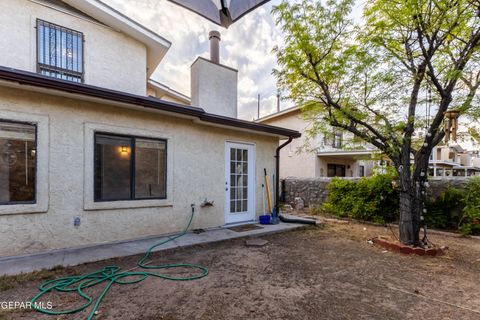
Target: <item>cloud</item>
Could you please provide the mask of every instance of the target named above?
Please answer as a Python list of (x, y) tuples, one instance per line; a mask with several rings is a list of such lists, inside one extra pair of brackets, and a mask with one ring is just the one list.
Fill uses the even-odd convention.
[[(257, 94), (261, 95), (261, 114), (265, 115), (276, 110), (276, 81), (271, 72), (276, 66), (276, 58), (271, 51), (274, 46), (283, 44), (282, 34), (276, 27), (271, 12), (272, 6), (279, 4), (282, 0), (273, 0), (243, 17), (228, 29), (224, 29), (189, 11), (165, 0), (102, 0), (111, 6), (172, 42), (172, 46), (164, 59), (151, 77), (185, 94), (190, 96), (190, 66), (199, 55), (208, 58), (209, 45), (208, 40), (208, 31), (217, 30), (222, 33), (221, 52), (221, 63), (239, 70), (239, 117), (250, 120), (257, 117)], [(360, 19), (363, 2), (357, 1), (352, 17), (358, 21)], [(291, 102), (282, 100), (282, 109), (292, 106)]]
[(221, 28), (191, 12), (164, 0), (102, 0), (106, 3), (172, 42), (172, 46), (152, 77), (157, 80), (185, 94), (190, 95), (190, 66), (197, 56), (209, 57), (208, 31), (217, 30), (222, 33), (221, 50), (221, 63), (239, 70), (239, 117), (250, 120), (257, 115), (257, 94), (261, 95), (262, 114), (268, 112), (274, 111), (276, 107), (276, 82), (271, 72), (277, 63), (275, 57), (271, 52), (272, 48), (283, 41), (281, 34), (275, 26), (273, 19), (270, 13), (272, 5), (278, 4), (280, 0), (272, 1), (245, 16), (228, 29)]

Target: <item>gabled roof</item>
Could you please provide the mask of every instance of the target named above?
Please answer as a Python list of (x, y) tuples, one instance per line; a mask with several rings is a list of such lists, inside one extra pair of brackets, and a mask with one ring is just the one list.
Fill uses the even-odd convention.
[(27, 90), (34, 91), (39, 91), (71, 98), (83, 100), (101, 102), (121, 107), (125, 107), (137, 109), (149, 112), (164, 113), (179, 117), (190, 118), (199, 123), (219, 127), (223, 127), (235, 130), (251, 132), (273, 136), (298, 138), (302, 135), (297, 131), (268, 125), (255, 123), (228, 117), (207, 113), (201, 108), (184, 105), (166, 101), (151, 97), (141, 96), (80, 83), (76, 83), (64, 80), (49, 77), (30, 72), (18, 70), (0, 66), (0, 85), (15, 87), (20, 87)]
[(104, 24), (109, 26), (116, 30), (128, 35), (133, 38), (146, 45), (147, 49), (147, 76), (150, 77), (161, 61), (171, 45), (169, 41), (116, 10), (99, 0), (61, 0), (76, 9), (99, 21)]
[(169, 87), (168, 86), (157, 81), (152, 79), (149, 79), (147, 83), (150, 86), (156, 91), (161, 94), (164, 95), (172, 97), (184, 104), (190, 104), (191, 102), (191, 98)]
[(255, 122), (261, 123), (262, 122), (274, 119), (278, 117), (287, 115), (296, 111), (299, 111), (301, 108), (298, 106), (294, 106), (280, 111), (280, 112), (273, 113), (255, 120)]

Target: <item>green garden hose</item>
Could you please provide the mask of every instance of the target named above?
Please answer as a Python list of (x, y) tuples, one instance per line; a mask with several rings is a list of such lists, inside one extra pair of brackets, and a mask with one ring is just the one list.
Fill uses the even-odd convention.
[[(199, 274), (187, 277), (174, 277), (159, 273), (155, 273), (147, 271), (121, 271), (121, 268), (117, 266), (107, 266), (97, 271), (84, 275), (61, 278), (52, 280), (42, 283), (39, 287), (40, 292), (31, 300), (32, 306), (37, 311), (50, 315), (60, 315), (77, 313), (89, 307), (94, 301), (92, 297), (86, 294), (83, 290), (97, 285), (102, 283), (107, 282), (106, 286), (100, 295), (96, 300), (88, 318), (90, 320), (94, 318), (103, 299), (113, 284), (117, 284), (124, 285), (137, 283), (143, 281), (151, 276), (168, 280), (179, 281), (186, 281), (199, 279), (207, 276), (209, 272), (208, 268), (197, 265), (184, 263), (180, 264), (146, 265), (146, 263), (151, 254), (153, 249), (181, 237), (186, 234), (192, 222), (194, 214), (194, 207), (192, 204), (192, 212), (187, 227), (180, 233), (170, 237), (153, 245), (147, 250), (142, 258), (138, 261), (137, 266), (142, 269), (153, 270), (180, 268), (188, 268), (200, 270)], [(40, 308), (42, 304), (36, 303), (43, 295), (54, 291), (58, 293), (67, 292), (75, 292), (87, 302), (77, 308), (58, 311)], [(130, 277), (134, 279), (128, 280), (124, 279)]]

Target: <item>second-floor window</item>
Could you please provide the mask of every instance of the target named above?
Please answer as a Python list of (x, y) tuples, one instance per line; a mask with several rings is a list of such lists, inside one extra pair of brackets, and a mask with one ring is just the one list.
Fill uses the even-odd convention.
[(339, 149), (342, 148), (342, 133), (336, 132), (333, 137), (333, 143), (332, 147), (335, 148)]
[(325, 134), (324, 139), (324, 144), (325, 146), (329, 146), (334, 148), (341, 149), (342, 147), (342, 133), (340, 132), (333, 132), (335, 133), (331, 133)]
[(83, 82), (83, 77), (84, 73), (83, 66), (84, 59), (83, 54), (83, 34), (79, 32), (66, 28), (38, 19), (37, 20), (37, 72), (44, 75), (75, 82)]

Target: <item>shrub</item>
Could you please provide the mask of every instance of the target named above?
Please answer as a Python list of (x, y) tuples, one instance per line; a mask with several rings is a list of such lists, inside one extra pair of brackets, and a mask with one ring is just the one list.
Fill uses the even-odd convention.
[(476, 234), (480, 233), (480, 177), (475, 177), (470, 179), (467, 185), (464, 195), (463, 202), (464, 206), (460, 220), (458, 226), (461, 233), (466, 235), (471, 234)]
[(358, 182), (336, 178), (332, 179), (328, 187), (329, 193), (326, 201), (322, 208), (329, 213), (341, 217), (346, 217), (360, 220), (377, 222), (382, 223), (395, 220), (398, 215), (398, 195), (392, 187), (393, 175), (377, 175), (367, 178), (363, 178)]
[(427, 207), (427, 212), (425, 215), (425, 221), (427, 226), (435, 228), (448, 229), (456, 229), (458, 225), (463, 207), (463, 201), (464, 191), (458, 189), (450, 186), (446, 190), (441, 193), (440, 196), (433, 201), (427, 201), (426, 205)]
[[(390, 174), (384, 174), (361, 179), (357, 182), (349, 180), (334, 178), (328, 186), (329, 193), (326, 201), (321, 208), (324, 211), (336, 216), (381, 223), (394, 221), (398, 219), (399, 211), (399, 199), (398, 194), (392, 186), (394, 176)], [(424, 218), (428, 227), (447, 229), (457, 229), (464, 235), (480, 234), (480, 177), (474, 177), (469, 180), (465, 190), (449, 187), (436, 199), (427, 203), (427, 213)]]
[(353, 181), (333, 178), (328, 187), (328, 197), (323, 205), (323, 209), (327, 212), (340, 217), (347, 217), (349, 212), (353, 206), (353, 196), (355, 188), (355, 185)]
[(309, 211), (310, 209), (310, 214), (313, 215), (318, 215), (324, 213), (323, 207), (319, 205), (312, 205), (314, 206), (310, 206)]

